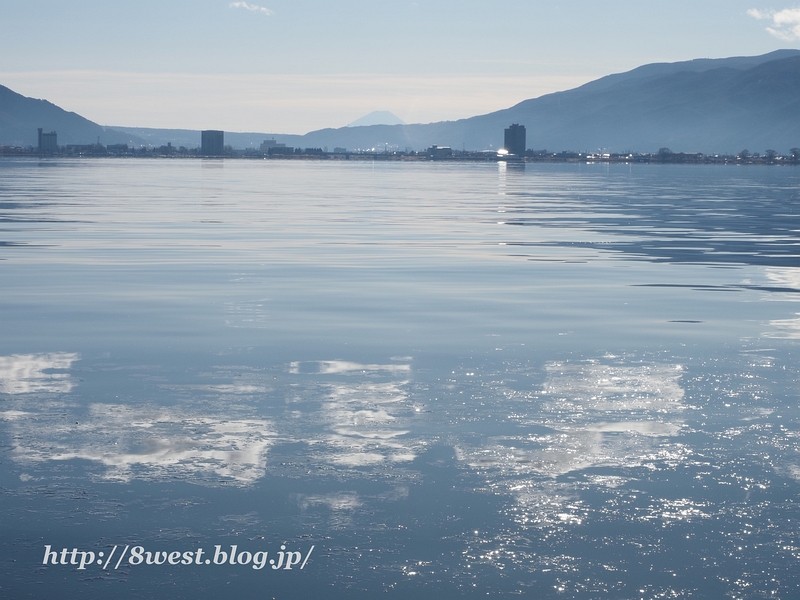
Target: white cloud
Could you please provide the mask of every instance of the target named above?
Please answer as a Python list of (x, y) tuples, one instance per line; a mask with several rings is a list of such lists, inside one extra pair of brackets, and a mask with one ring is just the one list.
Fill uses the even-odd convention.
[(768, 20), (772, 22), (772, 26), (765, 28), (769, 33), (778, 38), (787, 41), (792, 41), (800, 39), (800, 7), (796, 8), (789, 8), (778, 11), (773, 10), (763, 11), (756, 9), (751, 9), (747, 11), (748, 15), (759, 20)]
[(269, 16), (273, 14), (273, 11), (264, 7), (257, 5), (249, 4), (246, 2), (241, 1), (237, 2), (233, 2), (229, 4), (229, 8), (242, 8), (252, 12), (254, 12)]

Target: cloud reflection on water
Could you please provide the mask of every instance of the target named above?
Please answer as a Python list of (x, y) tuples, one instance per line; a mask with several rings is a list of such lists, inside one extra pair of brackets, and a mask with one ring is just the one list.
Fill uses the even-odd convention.
[[(644, 466), (656, 469), (658, 463), (684, 460), (687, 449), (673, 437), (679, 434), (684, 424), (682, 415), (686, 408), (681, 380), (683, 369), (680, 365), (662, 364), (621, 364), (612, 357), (607, 361), (592, 360), (579, 363), (551, 362), (546, 365), (547, 378), (540, 393), (523, 401), (528, 407), (517, 407), (517, 422), (531, 430), (529, 434), (494, 436), (479, 446), (459, 446), (457, 456), (474, 470), (485, 475), (489, 489), (512, 498), (511, 517), (522, 526), (562, 526), (584, 522), (588, 510), (579, 499), (579, 488), (589, 480), (602, 487), (617, 487), (628, 478), (621, 472), (605, 473), (595, 481), (590, 470), (628, 468)], [(562, 475), (582, 473), (577, 479), (562, 480)]]
[(786, 319), (772, 320), (768, 323), (772, 330), (763, 333), (762, 336), (766, 338), (791, 339), (800, 339), (800, 313), (798, 313), (798, 317), (791, 319)]
[[(229, 479), (241, 483), (251, 483), (264, 475), (267, 450), (273, 441), (271, 422), (261, 419), (232, 418), (222, 414), (206, 414), (197, 409), (93, 403), (85, 412), (78, 412), (72, 401), (60, 400), (36, 401), (42, 398), (26, 398), (18, 408), (0, 412), (0, 417), (8, 423), (13, 443), (13, 458), (20, 463), (36, 463), (80, 459), (103, 465), (102, 478), (129, 481), (134, 478), (150, 479), (164, 477), (206, 478), (210, 476)], [(18, 354), (0, 357), (0, 391), (12, 395), (47, 393), (62, 394), (73, 391), (76, 382), (70, 373), (48, 371), (69, 369), (80, 357), (78, 353), (55, 352), (43, 354)], [(233, 386), (220, 386), (217, 392), (229, 392)]]
[(71, 368), (72, 363), (80, 359), (80, 355), (76, 353), (55, 352), (38, 354), (16, 354), (8, 356), (0, 356), (0, 392), (8, 394), (22, 394), (35, 392), (66, 393), (70, 392), (75, 384), (69, 373), (45, 373), (51, 370), (65, 370)]
[[(101, 477), (123, 481), (175, 477), (211, 484), (220, 479), (250, 485), (268, 473), (267, 453), (274, 444), (303, 442), (307, 444), (310, 461), (336, 468), (369, 469), (413, 461), (431, 440), (431, 434), (413, 430), (414, 403), (409, 390), (410, 363), (371, 364), (334, 360), (290, 363), (289, 376), (297, 376), (288, 401), (296, 395), (304, 399), (301, 406), (268, 420), (256, 415), (256, 400), (268, 388), (264, 381), (252, 380), (243, 387), (223, 383), (189, 385), (187, 389), (214, 395), (240, 391), (256, 394), (235, 411), (214, 409), (210, 398), (170, 407), (92, 403), (85, 414), (63, 404), (61, 414), (9, 410), (3, 414), (15, 440), (15, 459), (21, 463), (83, 459), (105, 467)], [(613, 360), (576, 363), (552, 362), (545, 365), (547, 378), (536, 398), (516, 412), (521, 426), (532, 426), (530, 434), (489, 437), (476, 446), (464, 441), (471, 438), (452, 430), (459, 458), (473, 468), (490, 473), (492, 480), (518, 497), (542, 494), (543, 479), (600, 466), (631, 466), (668, 457), (675, 449), (670, 439), (682, 430), (683, 396), (681, 366), (662, 364), (625, 365)], [(59, 374), (58, 385), (70, 380), (68, 374)], [(34, 373), (36, 369), (13, 369), (13, 373)], [(54, 364), (72, 364), (64, 356)], [(54, 387), (37, 383), (39, 390)]]
[(324, 361), (298, 362), (292, 362), (290, 365), (290, 372), (294, 374), (298, 374), (302, 372), (307, 372), (323, 374), (331, 374), (367, 372), (377, 372), (384, 371), (390, 373), (403, 373), (410, 372), (411, 368), (409, 364), (364, 364), (339, 360), (326, 360)]
[(138, 407), (109, 404), (92, 404), (80, 421), (60, 415), (28, 413), (28, 419), (18, 418), (11, 423), (12, 437), (16, 440), (12, 456), (21, 464), (80, 459), (103, 465), (102, 478), (120, 481), (174, 477), (211, 482), (220, 478), (243, 484), (252, 483), (264, 475), (266, 467), (266, 454), (275, 439), (270, 422), (260, 419), (231, 419), (223, 415), (210, 415), (189, 409), (148, 406)]
[(545, 365), (548, 376), (540, 395), (541, 405), (520, 418), (521, 423), (547, 427), (548, 432), (524, 436), (495, 438), (494, 444), (475, 451), (467, 460), (477, 466), (493, 465), (501, 469), (555, 476), (577, 470), (604, 465), (613, 466), (637, 464), (651, 455), (658, 443), (655, 438), (673, 436), (681, 430), (684, 392), (680, 384), (682, 367), (675, 365), (622, 366), (589, 361), (581, 364), (555, 362)]
[[(391, 380), (392, 375), (408, 375), (411, 370), (410, 364), (365, 364), (343, 361), (320, 361), (316, 363), (291, 363), (290, 372), (296, 375), (306, 370), (321, 375), (346, 375), (349, 379), (324, 384), (325, 396), (320, 406), (319, 419), (324, 430), (323, 434), (313, 442), (321, 451), (320, 457), (324, 462), (349, 467), (360, 467), (388, 462), (406, 462), (414, 459), (417, 453), (409, 440), (404, 438), (411, 432), (401, 413), (409, 411), (408, 380)], [(358, 376), (375, 376), (390, 377), (389, 381), (363, 381)]]
[[(315, 461), (337, 467), (352, 468), (411, 461), (417, 456), (414, 445), (405, 438), (410, 432), (402, 414), (409, 412), (406, 377), (396, 380), (396, 375), (408, 375), (409, 364), (376, 365), (342, 361), (291, 363), (290, 374), (312, 372), (312, 376), (299, 386), (309, 403), (299, 423), (293, 410), (276, 420), (257, 417), (258, 401), (270, 388), (266, 381), (252, 379), (243, 384), (214, 383), (159, 386), (165, 390), (183, 395), (184, 401), (178, 406), (126, 405), (115, 403), (93, 403), (84, 411), (72, 403), (51, 401), (46, 407), (25, 401), (24, 410), (8, 410), (0, 413), (15, 441), (13, 457), (20, 464), (85, 460), (103, 467), (100, 478), (122, 481), (177, 478), (212, 486), (222, 480), (247, 486), (264, 477), (268, 470), (267, 453), (273, 444), (306, 442)], [(7, 370), (18, 376), (4, 380), (11, 388), (49, 391), (70, 381), (66, 373), (54, 382), (29, 375), (55, 365), (69, 365), (68, 360), (23, 359), (12, 363), (37, 366)], [(235, 409), (219, 399), (232, 394), (241, 396)], [(326, 381), (327, 376), (340, 376), (334, 381)]]
[[(765, 271), (765, 276), (769, 281), (782, 289), (795, 291), (800, 290), (800, 268), (792, 267), (767, 267)], [(762, 337), (777, 339), (800, 339), (800, 312), (795, 318), (770, 320), (769, 325), (770, 329), (762, 334)], [(796, 294), (770, 292), (766, 294), (765, 300), (793, 301), (800, 300)]]

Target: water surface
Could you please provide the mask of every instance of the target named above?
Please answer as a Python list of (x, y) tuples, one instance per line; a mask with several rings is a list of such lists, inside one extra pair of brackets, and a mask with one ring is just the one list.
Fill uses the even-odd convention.
[[(800, 462), (797, 401), (800, 276), (799, 172), (794, 168), (646, 165), (500, 165), (103, 159), (99, 160), (0, 160), (0, 481), (3, 512), (0, 590), (6, 597), (245, 598), (448, 598), (525, 595), (541, 598), (789, 598), (798, 587)], [(235, 565), (42, 565), (45, 546), (109, 553), (114, 546), (163, 551), (228, 550), (313, 552), (303, 570)]]

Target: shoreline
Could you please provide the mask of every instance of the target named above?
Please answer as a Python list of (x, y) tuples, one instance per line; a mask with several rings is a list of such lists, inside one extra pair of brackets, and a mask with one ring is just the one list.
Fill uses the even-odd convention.
[(483, 153), (461, 153), (446, 157), (432, 156), (425, 153), (368, 153), (364, 152), (342, 153), (309, 153), (269, 155), (244, 152), (213, 156), (185, 153), (166, 154), (157, 152), (105, 153), (42, 153), (23, 151), (4, 151), (0, 147), (0, 158), (55, 159), (135, 159), (208, 160), (329, 161), (470, 163), (485, 163), (504, 162), (510, 165), (535, 164), (539, 163), (552, 164), (570, 163), (577, 164), (675, 164), (797, 166), (800, 162), (796, 156), (776, 156), (772, 157), (756, 156), (686, 154), (678, 153), (665, 156), (658, 154), (589, 155), (570, 153), (541, 154), (510, 159), (500, 158), (493, 154)]

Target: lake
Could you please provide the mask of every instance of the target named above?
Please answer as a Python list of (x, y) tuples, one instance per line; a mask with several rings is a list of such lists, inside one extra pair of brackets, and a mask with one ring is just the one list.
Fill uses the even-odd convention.
[(76, 160), (0, 160), (0, 485), (2, 502), (0, 596), (11, 598), (486, 598), (790, 598), (800, 586), (800, 413), (798, 409), (800, 312), (800, 170), (790, 167), (667, 165), (112, 159)]

